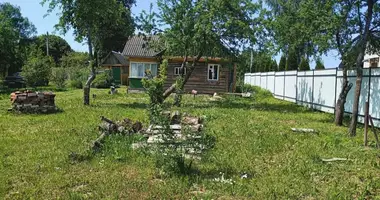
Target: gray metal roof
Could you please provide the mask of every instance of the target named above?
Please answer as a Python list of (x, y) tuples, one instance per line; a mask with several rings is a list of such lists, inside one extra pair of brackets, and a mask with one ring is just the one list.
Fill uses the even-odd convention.
[[(134, 37), (130, 37), (128, 41), (127, 41), (123, 51), (122, 55), (132, 57), (154, 57), (161, 53), (159, 52), (158, 52), (153, 49), (148, 47), (148, 40), (147, 42), (144, 38), (144, 36), (132, 36)], [(158, 37), (156, 36), (152, 36), (153, 41), (154, 40), (158, 40)]]
[(124, 66), (127, 66), (128, 64), (128, 62), (126, 58), (120, 53), (112, 51), (113, 52), (110, 52), (104, 60), (103, 59), (102, 65), (107, 65), (120, 64)]

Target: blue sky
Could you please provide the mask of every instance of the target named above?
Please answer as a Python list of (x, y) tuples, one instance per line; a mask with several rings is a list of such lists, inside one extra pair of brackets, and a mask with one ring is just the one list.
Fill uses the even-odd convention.
[[(58, 22), (58, 18), (57, 13), (52, 13), (44, 18), (44, 16), (47, 12), (47, 6), (44, 7), (40, 4), (41, 0), (0, 0), (0, 3), (9, 2), (20, 7), (23, 16), (28, 18), (37, 28), (38, 34), (46, 34), (46, 32), (53, 34), (59, 35), (65, 39), (75, 51), (87, 51), (87, 46), (79, 43), (75, 41), (71, 31), (64, 35), (60, 35), (59, 32), (55, 32), (54, 25)], [(132, 12), (135, 16), (139, 14), (143, 10), (149, 10), (150, 6), (150, 3), (155, 3), (157, 0), (137, 0), (137, 4), (132, 8)], [(328, 55), (323, 57), (323, 60), (327, 68), (334, 68), (338, 66), (339, 60), (336, 52), (330, 52)], [(276, 58), (277, 62), (280, 60), (280, 54)], [(315, 63), (311, 63), (311, 66), (314, 67)]]

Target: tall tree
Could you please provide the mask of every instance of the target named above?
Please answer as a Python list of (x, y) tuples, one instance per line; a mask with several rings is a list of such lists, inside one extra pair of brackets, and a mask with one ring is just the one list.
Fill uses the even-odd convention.
[(297, 70), (298, 68), (298, 61), (297, 57), (296, 52), (295, 50), (291, 49), (289, 52), (286, 64), (286, 71)]
[(316, 61), (316, 65), (315, 69), (320, 70), (325, 69), (325, 67), (322, 60), (319, 58), (317, 58)]
[(26, 18), (22, 16), (21, 12), (19, 7), (14, 6), (9, 3), (0, 3), (0, 71), (4, 77), (10, 73), (19, 71), (24, 63), (26, 59), (27, 55), (28, 47), (30, 43), (30, 37), (35, 34), (36, 30), (33, 24)]
[(279, 71), (285, 71), (286, 70), (286, 66), (287, 60), (285, 55), (283, 54), (281, 57), (279, 64)]
[(309, 61), (304, 57), (302, 57), (301, 62), (299, 68), (300, 71), (306, 71), (310, 70), (310, 68)]
[[(357, 11), (354, 16), (356, 17), (355, 21), (357, 26), (358, 41), (355, 47), (356, 57), (356, 61), (355, 63), (357, 71), (357, 76), (354, 101), (352, 112), (352, 117), (349, 132), (351, 136), (355, 136), (358, 117), (359, 107), (359, 100), (361, 92), (362, 79), (363, 75), (363, 62), (367, 47), (372, 45), (372, 46), (380, 44), (377, 42), (373, 43), (369, 43), (371, 38), (380, 39), (380, 35), (378, 34), (380, 30), (380, 17), (379, 13), (380, 3), (376, 0), (367, 0), (365, 1), (358, 1), (356, 5), (356, 9)], [(364, 16), (364, 19), (361, 18)]]
[(45, 55), (47, 55), (47, 48), (46, 43), (48, 40), (48, 50), (49, 56), (51, 56), (54, 60), (56, 64), (59, 64), (61, 58), (66, 55), (73, 51), (67, 41), (60, 37), (55, 35), (49, 35), (45, 34), (39, 36), (34, 39), (34, 43), (41, 51)]
[(278, 66), (276, 60), (272, 60), (271, 69), (270, 71), (278, 71)]
[(49, 3), (49, 8), (48, 13), (57, 8), (61, 9), (60, 18), (59, 22), (55, 27), (65, 33), (70, 29), (73, 29), (76, 40), (82, 42), (86, 40), (89, 48), (89, 56), (91, 73), (84, 87), (84, 105), (90, 105), (90, 86), (96, 76), (96, 71), (97, 61), (99, 50), (101, 54), (107, 47), (104, 46), (108, 37), (117, 37), (114, 35), (109, 33), (108, 30), (115, 31), (124, 31), (126, 27), (133, 27), (130, 20), (126, 20), (126, 16), (130, 14), (130, 4), (134, 3), (134, 1), (129, 0), (120, 1), (122, 0), (94, 0), (90, 1), (86, 0), (42, 0), (42, 3)]
[(233, 1), (221, 0), (157, 0), (158, 12), (154, 14), (165, 28), (161, 30), (155, 26), (152, 13), (149, 15), (143, 14), (140, 18), (141, 27), (148, 28), (144, 31), (151, 34), (155, 29), (161, 32), (161, 39), (165, 41), (165, 53), (169, 55), (179, 55), (183, 57), (183, 61), (181, 67), (183, 72), (186, 67), (186, 74), (183, 74), (178, 78), (182, 81), (178, 81), (171, 86), (162, 94), (165, 99), (178, 88), (182, 90), (194, 70), (196, 65), (203, 56), (212, 56), (222, 57), (236, 55), (239, 50), (239, 47), (243, 46), (247, 42), (255, 42), (254, 37), (254, 32), (255, 22), (252, 17), (258, 12), (259, 5), (251, 2), (250, 0), (237, 0)]

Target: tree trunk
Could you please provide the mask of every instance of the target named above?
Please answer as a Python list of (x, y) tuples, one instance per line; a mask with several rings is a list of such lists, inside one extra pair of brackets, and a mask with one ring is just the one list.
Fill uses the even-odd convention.
[[(188, 71), (187, 70), (185, 77), (184, 75), (183, 86), (187, 83), (187, 82), (195, 68), (195, 64), (199, 61), (202, 55), (202, 53), (199, 53), (197, 57), (193, 58), (193, 62)], [(165, 99), (171, 95), (169, 94), (171, 94), (175, 91), (176, 87), (176, 83), (173, 84), (165, 91), (163, 95), (163, 99)]]
[[(350, 136), (356, 136), (356, 130), (358, 118), (358, 114), (359, 102), (360, 98), (362, 81), (363, 71), (362, 67), (361, 66), (357, 68), (357, 75), (355, 92), (353, 108), (352, 113), (352, 118), (351, 120), (349, 132)], [(359, 58), (360, 54), (358, 57)], [(361, 57), (363, 57), (362, 55)]]
[(358, 118), (358, 112), (359, 102), (361, 90), (363, 71), (363, 61), (366, 48), (369, 37), (370, 27), (372, 20), (373, 14), (374, 0), (367, 0), (367, 12), (365, 24), (364, 32), (358, 44), (358, 51), (359, 53), (356, 60), (357, 74), (354, 102), (353, 106), (352, 117), (349, 131), (349, 135), (351, 136), (355, 136), (356, 134), (356, 129)]
[[(174, 105), (178, 107), (180, 107), (181, 106), (182, 96), (183, 95), (184, 87), (183, 81), (185, 77), (185, 71), (187, 63), (187, 59), (188, 59), (187, 55), (186, 55), (181, 65), (180, 72), (180, 77), (177, 78), (177, 82), (178, 80), (180, 85), (181, 84), (180, 86), (176, 85), (176, 92)], [(177, 84), (178, 84), (178, 82), (176, 83)]]
[(93, 61), (93, 50), (91, 36), (89, 32), (88, 37), (89, 57), (89, 62), (91, 70), (90, 76), (89, 77), (85, 84), (84, 89), (84, 105), (90, 105), (90, 92), (91, 84), (96, 77), (96, 73), (95, 64)]
[(346, 99), (348, 93), (352, 87), (352, 84), (348, 84), (347, 72), (348, 70), (346, 65), (342, 63), (343, 67), (343, 82), (340, 94), (338, 99), (336, 103), (335, 112), (335, 125), (338, 126), (342, 126), (343, 124), (343, 120), (345, 107)]

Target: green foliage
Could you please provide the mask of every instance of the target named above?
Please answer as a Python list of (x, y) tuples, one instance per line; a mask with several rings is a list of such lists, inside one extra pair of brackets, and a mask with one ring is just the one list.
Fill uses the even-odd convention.
[(41, 50), (46, 57), (46, 42), (48, 37), (49, 43), (49, 56), (51, 56), (54, 60), (57, 65), (58, 65), (62, 57), (66, 56), (68, 54), (73, 51), (67, 41), (60, 37), (55, 35), (51, 35), (47, 36), (45, 33), (45, 35), (41, 35), (35, 38), (33, 43)]
[(135, 2), (134, 0), (121, 1), (119, 0), (94, 0), (90, 1), (74, 0), (42, 0), (42, 4), (48, 4), (49, 8), (48, 13), (53, 12), (54, 9), (59, 8), (60, 14), (60, 19), (56, 27), (58, 29), (65, 33), (72, 28), (74, 31), (75, 38), (80, 42), (90, 39), (87, 37), (91, 36), (91, 45), (95, 47), (95, 50), (101, 58), (106, 56), (110, 51), (115, 50), (117, 51), (122, 49), (128, 37), (134, 33), (134, 24), (130, 9)]
[[(98, 88), (110, 88), (114, 83), (113, 76), (112, 78), (111, 72), (110, 70), (106, 70), (106, 71), (101, 73), (97, 75), (95, 79), (92, 83), (91, 87)], [(73, 79), (76, 80), (78, 79)]]
[(286, 70), (286, 66), (287, 60), (285, 55), (283, 54), (281, 57), (279, 64), (279, 71), (285, 71)]
[(310, 70), (310, 66), (308, 61), (309, 60), (304, 57), (302, 57), (299, 69), (301, 71), (306, 71)]
[(87, 68), (88, 66), (89, 57), (88, 53), (76, 52), (70, 52), (62, 57), (60, 60), (60, 66), (66, 68)]
[(54, 68), (53, 67), (52, 72), (50, 79), (56, 85), (57, 89), (61, 89), (65, 88), (67, 77), (68, 79), (68, 76), (65, 68)]
[(278, 71), (278, 66), (276, 60), (272, 60), (271, 70), (269, 71)]
[(320, 70), (325, 69), (325, 67), (322, 60), (319, 58), (316, 60), (316, 65), (315, 69)]
[(81, 89), (83, 88), (83, 82), (79, 80), (69, 80), (68, 85), (70, 88)]
[(21, 12), (19, 7), (14, 6), (9, 3), (0, 3), (0, 77), (20, 71), (26, 60), (28, 55), (27, 51), (30, 44), (30, 38), (36, 31), (34, 25), (26, 18), (22, 16)]
[(148, 78), (146, 78), (142, 79), (142, 83), (144, 88), (145, 88), (145, 91), (149, 97), (150, 101), (148, 107), (149, 114), (151, 123), (154, 123), (158, 121), (162, 121), (160, 119), (161, 113), (163, 109), (163, 105), (164, 99), (162, 93), (163, 95), (164, 89), (164, 84), (166, 80), (166, 75), (168, 64), (168, 60), (165, 59), (162, 63), (159, 68), (159, 74), (156, 76), (154, 78), (150, 71), (146, 72)]
[(21, 74), (24, 78), (28, 86), (32, 86), (33, 87), (47, 85), (49, 79), (51, 75), (51, 68), (54, 67), (54, 60), (50, 57), (44, 56), (42, 52), (37, 48), (34, 48), (30, 54), (26, 63), (22, 68), (22, 72)]
[(297, 70), (298, 68), (298, 64), (296, 52), (293, 50), (289, 51), (289, 52), (286, 64), (286, 71)]

